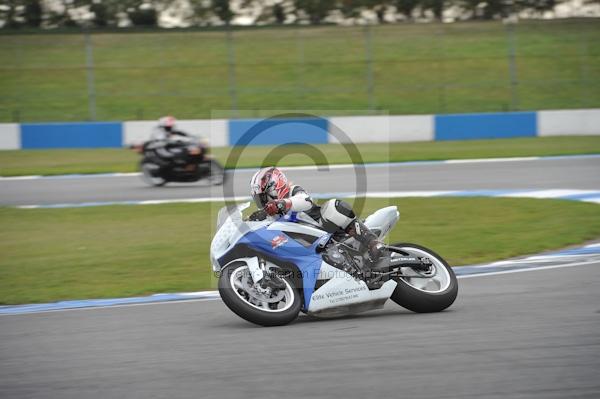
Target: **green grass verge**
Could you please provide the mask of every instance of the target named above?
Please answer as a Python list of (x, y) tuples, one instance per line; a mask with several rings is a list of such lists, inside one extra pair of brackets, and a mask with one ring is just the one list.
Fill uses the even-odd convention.
[[(25, 210), (0, 207), (0, 299), (0, 303), (9, 304), (51, 301), (80, 298), (120, 297), (163, 292), (191, 291), (214, 288), (215, 284), (209, 265), (208, 250), (218, 204), (171, 204), (146, 206), (119, 206), (67, 209), (47, 209)], [(392, 203), (400, 207), (401, 219), (390, 240), (420, 243), (437, 251), (453, 265), (464, 265), (528, 254), (578, 243), (600, 236), (599, 206), (594, 204), (553, 200), (468, 198), (368, 199), (363, 214)]]
[[(500, 157), (566, 155), (600, 153), (600, 137), (588, 136), (570, 136), (566, 137), (545, 137), (466, 141), (357, 144), (363, 162), (389, 162)], [(50, 175), (76, 173), (95, 173), (128, 172), (136, 171), (139, 155), (130, 150), (120, 149), (66, 149), (64, 150), (30, 150), (0, 151), (0, 176), (37, 175)], [(266, 164), (277, 164), (281, 166), (304, 165), (316, 163), (307, 155), (315, 148), (323, 154), (326, 161), (332, 164), (353, 163), (344, 146), (333, 144), (310, 146), (292, 146), (278, 147), (276, 151), (270, 146), (252, 146), (244, 149), (237, 163), (228, 162), (226, 167), (256, 167)], [(224, 147), (212, 149), (215, 156), (225, 164), (232, 150)]]
[[(207, 31), (92, 33), (96, 120), (154, 119), (169, 113), (183, 119), (210, 118), (214, 110), (250, 110), (245, 112), (219, 112), (222, 117), (260, 116), (272, 110), (317, 110), (336, 115), (386, 111), (394, 114), (475, 112), (596, 107), (600, 105), (600, 19), (521, 21), (514, 28), (514, 38), (500, 21), (444, 24), (391, 24), (371, 27), (370, 40), (363, 27), (309, 27), (236, 30), (232, 35), (235, 66), (231, 69), (226, 31)], [(0, 71), (0, 123), (16, 120), (31, 122), (86, 120), (90, 117), (85, 42), (82, 34), (10, 34), (0, 38), (0, 52), (3, 56)], [(515, 85), (511, 83), (509, 53), (514, 44)], [(230, 85), (232, 70), (235, 75), (235, 86)], [(372, 62), (366, 62), (367, 53), (372, 55)]]

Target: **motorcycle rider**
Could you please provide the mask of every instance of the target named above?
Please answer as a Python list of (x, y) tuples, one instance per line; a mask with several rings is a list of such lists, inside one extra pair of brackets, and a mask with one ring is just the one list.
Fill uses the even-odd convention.
[(190, 141), (191, 137), (190, 135), (182, 131), (176, 129), (176, 119), (172, 116), (168, 115), (160, 118), (157, 125), (154, 129), (151, 135), (152, 143), (151, 148), (158, 154), (160, 158), (167, 160), (171, 159), (181, 154), (181, 151), (173, 151), (173, 150), (184, 146)]
[(152, 133), (152, 139), (159, 140), (175, 140), (179, 137), (190, 137), (190, 135), (182, 131), (176, 129), (176, 119), (170, 115), (162, 117), (158, 120), (158, 124)]
[(343, 231), (358, 241), (362, 247), (367, 249), (372, 262), (377, 263), (383, 245), (377, 237), (364, 223), (357, 218), (349, 204), (340, 200), (330, 200), (322, 206), (316, 205), (306, 191), (298, 185), (291, 185), (287, 178), (281, 170), (275, 167), (266, 167), (255, 173), (251, 180), (251, 194), (259, 210), (251, 216), (251, 220), (255, 220), (278, 214), (283, 215), (290, 211), (295, 212), (303, 212), (321, 224), (325, 230), (330, 232)]

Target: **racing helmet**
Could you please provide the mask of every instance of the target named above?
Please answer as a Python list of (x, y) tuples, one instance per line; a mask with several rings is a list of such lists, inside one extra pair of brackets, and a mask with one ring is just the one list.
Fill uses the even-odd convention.
[(269, 201), (286, 198), (290, 195), (290, 185), (287, 178), (283, 172), (275, 167), (268, 167), (262, 169), (255, 173), (251, 180), (250, 186), (251, 190), (251, 194), (258, 208), (263, 208)]
[(170, 132), (175, 128), (176, 120), (173, 116), (169, 115), (167, 116), (161, 117), (158, 122), (159, 127), (165, 130), (166, 131)]

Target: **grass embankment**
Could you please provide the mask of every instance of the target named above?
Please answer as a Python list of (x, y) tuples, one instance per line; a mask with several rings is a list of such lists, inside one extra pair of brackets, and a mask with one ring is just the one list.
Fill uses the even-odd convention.
[[(509, 27), (499, 21), (444, 24), (393, 24), (371, 27), (370, 41), (363, 27), (309, 27), (237, 30), (231, 34), (236, 65), (230, 69), (227, 33), (223, 31), (92, 33), (96, 120), (154, 119), (170, 113), (182, 119), (209, 118), (214, 110), (248, 110), (221, 116), (260, 116), (272, 110), (320, 110), (325, 114), (364, 114), (368, 109), (398, 114), (476, 112), (570, 108), (590, 108), (600, 106), (600, 19), (521, 21), (514, 27), (514, 38), (509, 33)], [(42, 34), (5, 34), (0, 41), (0, 52), (3, 56), (0, 71), (0, 122), (20, 121), (33, 122), (86, 120), (90, 117), (85, 42), (82, 34)], [(511, 85), (509, 53), (512, 42), (514, 47), (516, 83)], [(367, 75), (372, 77), (373, 87), (369, 91)], [(372, 54), (372, 63), (366, 61), (366, 54)], [(235, 74), (235, 88), (229, 82)]]
[[(80, 298), (122, 297), (162, 292), (190, 291), (214, 288), (208, 252), (218, 204), (170, 204), (146, 206), (117, 206), (71, 209), (47, 209), (25, 210), (0, 207), (0, 303), (9, 304), (51, 301)], [(436, 250), (454, 266), (494, 260), (556, 248), (585, 241), (600, 236), (599, 205), (555, 200), (463, 198), (420, 198), (391, 200), (368, 200), (363, 215), (391, 203), (400, 206), (401, 220), (391, 236), (391, 241), (417, 242)]]
[[(564, 137), (522, 138), (510, 139), (466, 141), (356, 144), (364, 162), (393, 162), (423, 160), (463, 159), (476, 158), (534, 156), (585, 154), (600, 153), (600, 137), (588, 136), (570, 136)], [(66, 149), (64, 150), (30, 150), (0, 151), (0, 176), (37, 175), (50, 175), (76, 173), (136, 172), (139, 155), (130, 150), (120, 149)], [(227, 163), (227, 167), (258, 167), (265, 164), (268, 155), (275, 148), (268, 146), (251, 146), (244, 149), (237, 164)], [(298, 145), (294, 146), (279, 147), (276, 153), (279, 157), (286, 155), (277, 164), (281, 166), (304, 165), (316, 163), (305, 154), (310, 153), (308, 146)], [(331, 164), (354, 163), (343, 146), (334, 144), (314, 145), (324, 155), (324, 159)], [(231, 147), (213, 148), (214, 155), (225, 164), (231, 152)]]

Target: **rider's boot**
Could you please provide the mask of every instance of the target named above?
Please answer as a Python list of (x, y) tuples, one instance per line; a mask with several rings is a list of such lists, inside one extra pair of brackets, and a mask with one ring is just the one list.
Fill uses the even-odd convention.
[(370, 259), (373, 264), (377, 263), (381, 256), (381, 252), (384, 245), (380, 240), (379, 242), (377, 235), (370, 230), (364, 223), (357, 218), (345, 229), (346, 233), (357, 240), (363, 247), (367, 248)]

